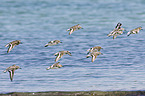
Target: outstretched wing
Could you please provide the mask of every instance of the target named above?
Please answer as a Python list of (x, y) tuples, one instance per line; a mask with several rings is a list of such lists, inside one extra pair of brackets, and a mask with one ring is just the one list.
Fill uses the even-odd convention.
[(60, 53), (58, 53), (55, 59), (55, 63), (56, 62), (62, 57)]
[(113, 35), (113, 39), (114, 39), (118, 36), (116, 35), (117, 34)]
[(86, 50), (89, 51), (90, 51), (90, 49)]
[(65, 30), (68, 31), (70, 31), (70, 29)]
[(56, 56), (60, 53), (58, 52), (54, 54)]
[(85, 57), (88, 58), (92, 55), (89, 54)]
[(9, 43), (4, 46), (7, 47), (11, 45)]
[(49, 41), (46, 45), (45, 43), (45, 47), (50, 46), (52, 46), (53, 42), (54, 41)]
[(46, 43), (44, 47), (47, 47), (49, 45), (47, 44)]
[(57, 67), (60, 62), (58, 62), (54, 64), (53, 63), (52, 67)]
[(95, 56), (94, 54), (92, 57), (92, 62), (94, 62), (97, 57), (97, 55)]
[(53, 44), (54, 41), (51, 41), (47, 43)]
[(131, 33), (130, 30), (127, 34), (128, 37)]
[(9, 53), (14, 47), (14, 45), (13, 44), (9, 44), (9, 49), (8, 47), (7, 53)]
[(10, 79), (12, 82), (14, 74), (14, 70), (9, 70)]
[(70, 29), (69, 35), (71, 35), (74, 30), (72, 29), (74, 28)]

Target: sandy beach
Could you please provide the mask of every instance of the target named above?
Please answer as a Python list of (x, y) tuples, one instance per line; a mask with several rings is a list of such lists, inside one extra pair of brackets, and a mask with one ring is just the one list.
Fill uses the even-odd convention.
[(73, 91), (75, 92), (71, 91), (55, 91), (51, 92), (15, 92), (4, 94), (0, 94), (0, 96), (145, 96), (145, 91)]

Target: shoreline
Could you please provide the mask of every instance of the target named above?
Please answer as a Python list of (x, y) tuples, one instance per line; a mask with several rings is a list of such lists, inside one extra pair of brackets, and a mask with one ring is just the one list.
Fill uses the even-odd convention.
[(0, 94), (0, 96), (145, 96), (145, 91), (47, 91), (49, 92), (45, 91), (47, 92), (13, 92), (4, 94)]

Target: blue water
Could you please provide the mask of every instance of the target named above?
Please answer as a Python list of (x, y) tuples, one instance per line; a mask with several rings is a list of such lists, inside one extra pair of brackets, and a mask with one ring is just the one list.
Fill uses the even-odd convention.
[[(27, 92), (50, 91), (84, 91), (97, 90), (104, 91), (127, 90), (145, 90), (145, 33), (142, 29), (139, 34), (131, 35), (127, 37), (126, 33), (130, 30), (140, 26), (145, 29), (145, 0), (76, 0), (9, 0), (0, 0), (0, 93), (15, 92)], [(53, 54), (59, 51), (64, 51), (62, 50), (67, 50), (71, 52), (73, 56), (66, 55), (62, 57), (59, 61), (64, 67), (58, 69), (46, 70), (46, 68), (55, 63), (55, 57)], [(86, 50), (95, 46), (100, 46), (104, 49), (100, 51), (104, 54), (99, 56), (92, 64), (91, 58), (86, 58), (87, 52)], [(114, 40), (110, 37), (107, 37), (107, 34), (112, 31), (118, 22), (123, 23), (122, 27), (126, 29), (123, 34), (119, 36)], [(9, 78), (9, 73), (3, 73), (4, 69), (14, 64), (16, 64), (22, 68), (15, 71), (14, 79), (12, 83)], [(23, 44), (16, 46), (10, 53), (6, 54), (7, 48), (3, 47), (8, 43), (15, 40), (21, 40)], [(77, 25), (75, 24), (80, 24), (84, 28), (74, 32), (70, 35), (68, 35), (67, 29), (72, 26)], [(44, 47), (45, 44), (52, 40), (60, 40), (64, 43), (54, 46)]]

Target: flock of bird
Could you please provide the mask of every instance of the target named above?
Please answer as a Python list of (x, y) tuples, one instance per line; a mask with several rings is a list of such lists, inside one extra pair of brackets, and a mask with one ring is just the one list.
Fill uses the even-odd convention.
[[(60, 68), (63, 66), (60, 64), (59, 63), (61, 62), (57, 62), (61, 57), (62, 59), (62, 56), (67, 54), (71, 56), (72, 56), (70, 52), (68, 51), (60, 51), (54, 54), (56, 56), (55, 61), (56, 63), (52, 65), (45, 69), (48, 69), (46, 70)], [(102, 55), (103, 54), (99, 51), (102, 49), (103, 49), (103, 48), (99, 46), (94, 46), (96, 47), (93, 47), (87, 50), (88, 52), (86, 58), (92, 57), (92, 60), (90, 61), (94, 62), (98, 55)], [(124, 28), (121, 28), (122, 24), (120, 23), (118, 23), (114, 29), (114, 30), (110, 32), (107, 36), (113, 36), (113, 40), (114, 39), (118, 36), (122, 34), (123, 34)], [(11, 81), (13, 80), (14, 72), (16, 69), (20, 69), (20, 67), (15, 65), (13, 65), (11, 66), (7, 68), (5, 68), (7, 69), (3, 71), (4, 73), (8, 71), (10, 75), (10, 79)], [(5, 45), (5, 47), (9, 47), (7, 51), (8, 54), (16, 45), (22, 44), (21, 43), (21, 41), (20, 40), (17, 40), (13, 41)], [(78, 25), (73, 26), (66, 30), (69, 31), (69, 35), (70, 35), (75, 31), (80, 29), (84, 29), (79, 25), (81, 24), (76, 24)], [(142, 27), (137, 27), (139, 28), (136, 28), (132, 30), (127, 33), (127, 36), (130, 36), (130, 34), (135, 34), (139, 33), (140, 30), (142, 30)], [(45, 47), (49, 46), (53, 46), (63, 42), (59, 41), (61, 40), (55, 40), (48, 42), (45, 46)]]

